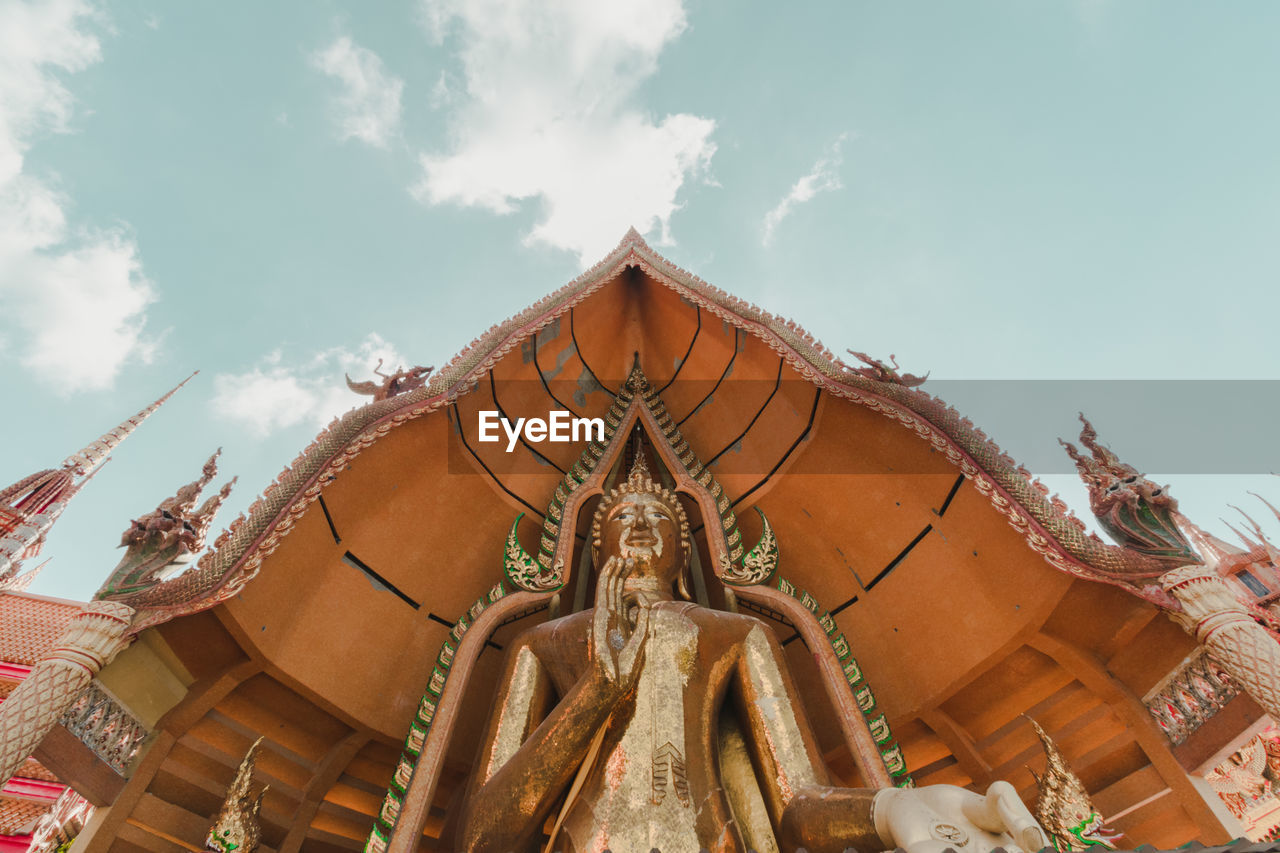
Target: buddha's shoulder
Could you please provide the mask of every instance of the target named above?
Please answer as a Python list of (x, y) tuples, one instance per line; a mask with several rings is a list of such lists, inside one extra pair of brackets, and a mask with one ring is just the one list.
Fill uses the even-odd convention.
[(710, 608), (687, 602), (681, 602), (676, 605), (682, 607), (686, 616), (701, 627), (714, 627), (722, 631), (728, 631), (745, 637), (754, 629), (766, 629), (766, 624), (755, 616)]
[(548, 643), (579, 640), (585, 641), (592, 619), (593, 611), (589, 609), (565, 616), (552, 619), (530, 628), (519, 635), (516, 642), (536, 649)]

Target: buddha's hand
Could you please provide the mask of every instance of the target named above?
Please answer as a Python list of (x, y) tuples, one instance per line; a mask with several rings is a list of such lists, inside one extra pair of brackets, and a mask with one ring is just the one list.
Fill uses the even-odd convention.
[(596, 596), (591, 633), (592, 654), (594, 671), (607, 687), (617, 691), (620, 696), (633, 686), (643, 666), (643, 652), (648, 629), (649, 603), (625, 592), (625, 580), (635, 568), (635, 559), (613, 556), (608, 559), (598, 573)]
[(997, 781), (989, 787), (985, 796), (951, 785), (933, 785), (915, 789), (885, 789), (876, 794), (873, 811), (876, 830), (890, 850), (900, 846), (910, 853), (936, 853), (951, 848), (966, 853), (983, 853), (999, 846), (1012, 853), (1038, 851), (1049, 844), (1044, 832), (1008, 782)]

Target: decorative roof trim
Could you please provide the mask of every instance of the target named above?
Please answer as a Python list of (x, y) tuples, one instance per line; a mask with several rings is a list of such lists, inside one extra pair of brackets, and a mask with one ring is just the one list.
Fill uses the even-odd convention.
[(577, 278), (505, 322), (491, 327), (433, 376), (426, 387), (355, 409), (331, 423), (221, 536), (190, 575), (193, 583), (217, 583), (216, 577), (251, 576), (328, 484), (362, 451), (397, 426), (447, 406), (473, 389), (481, 377), (515, 347), (633, 267), (730, 324), (758, 337), (806, 379), (836, 396), (858, 403), (895, 420), (924, 439), (949, 459), (1049, 564), (1069, 574), (1122, 587), (1145, 597), (1161, 597), (1154, 581), (1167, 567), (1145, 555), (1107, 544), (1086, 530), (1070, 509), (967, 419), (942, 401), (925, 392), (893, 382), (871, 379), (839, 359), (796, 323), (772, 315), (699, 279), (652, 250), (635, 229), (631, 229), (612, 253)]

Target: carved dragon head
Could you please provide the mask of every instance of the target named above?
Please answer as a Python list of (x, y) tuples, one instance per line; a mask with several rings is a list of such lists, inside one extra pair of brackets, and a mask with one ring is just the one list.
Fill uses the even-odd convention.
[(236, 482), (234, 478), (197, 508), (196, 504), (202, 491), (216, 474), (220, 449), (205, 463), (200, 477), (179, 489), (174, 496), (163, 500), (155, 510), (132, 521), (122, 535), (121, 545), (127, 552), (95, 597), (101, 599), (123, 600), (158, 583), (162, 572), (168, 567), (202, 548), (214, 516)]
[(1091, 423), (1081, 414), (1082, 429), (1079, 440), (1092, 454), (1085, 456), (1071, 443), (1059, 440), (1073, 460), (1088, 490), (1091, 509), (1101, 525), (1114, 540), (1123, 547), (1169, 563), (1171, 568), (1191, 564), (1198, 564), (1203, 561), (1179, 527), (1178, 504), (1165, 487), (1154, 483), (1097, 441), (1097, 434)]
[(1036, 721), (1028, 717), (1046, 753), (1047, 767), (1043, 776), (1038, 776), (1032, 771), (1039, 790), (1034, 814), (1049, 836), (1055, 848), (1062, 853), (1087, 850), (1092, 847), (1116, 848), (1114, 841), (1122, 835), (1106, 828), (1102, 816), (1093, 805), (1083, 784), (1072, 770), (1061, 752), (1053, 741)]
[(261, 737), (253, 743), (240, 764), (235, 778), (229, 787), (226, 798), (206, 838), (205, 850), (214, 853), (252, 853), (257, 849), (260, 839), (260, 829), (258, 818), (264, 796), (268, 789), (264, 787), (255, 798), (250, 796), (256, 751), (262, 741)]

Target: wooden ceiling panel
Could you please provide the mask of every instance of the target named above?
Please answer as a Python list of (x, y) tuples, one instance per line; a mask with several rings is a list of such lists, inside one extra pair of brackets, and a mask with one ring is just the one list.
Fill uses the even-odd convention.
[(1147, 623), (1131, 642), (1119, 650), (1107, 663), (1107, 669), (1137, 697), (1142, 697), (1196, 649), (1195, 640), (1169, 619), (1162, 616)]
[(401, 752), (400, 746), (377, 741), (369, 741), (348, 764), (343, 773), (377, 790), (385, 791), (390, 781)]
[(952, 752), (937, 734), (918, 717), (901, 722), (893, 730), (906, 759), (908, 767), (914, 772), (918, 768), (926, 767), (937, 762), (944, 757), (952, 757)]
[(178, 657), (194, 679), (210, 678), (249, 658), (233, 636), (223, 627), (214, 613), (207, 611), (164, 623), (159, 629), (165, 642)]
[(364, 841), (368, 836), (372, 824), (366, 816), (360, 815), (326, 802), (321, 805), (312, 821), (311, 827), (313, 831), (355, 841)]
[(352, 841), (348, 839), (334, 840), (324, 840), (313, 837), (309, 837), (302, 842), (298, 853), (346, 853), (346, 851), (363, 850), (363, 843)]
[(969, 786), (973, 781), (953, 756), (949, 755), (928, 765), (913, 770), (913, 777), (919, 785), (947, 784), (962, 787)]
[(221, 806), (225, 795), (225, 787), (220, 791), (210, 790), (211, 786), (207, 778), (176, 764), (168, 764), (157, 773), (148, 789), (150, 793), (193, 814), (213, 816)]
[[(1079, 772), (1086, 770), (1092, 763), (1109, 758), (1119, 744), (1130, 744), (1133, 739), (1105, 706), (1096, 706), (1092, 709), (1085, 711), (1059, 729), (1047, 729), (1048, 733), (1071, 765)], [(1017, 728), (1018, 736), (1003, 739), (1000, 750), (989, 750), (985, 753), (990, 759), (994, 776), (1012, 781), (1028, 767), (1041, 774), (1046, 762), (1043, 747), (1028, 723)], [(1034, 790), (1033, 779), (1027, 774), (1014, 784)]]
[[(274, 569), (262, 572), (243, 592), (224, 607), (240, 634), (240, 641), (254, 650), (269, 666), (287, 673), (311, 696), (320, 697), (336, 711), (391, 736), (403, 736), (445, 632), (384, 588), (376, 588), (366, 574), (343, 559), (345, 542), (336, 544), (318, 503), (312, 505), (272, 557)], [(326, 553), (323, 559), (316, 557), (317, 547)]]
[(1142, 808), (1116, 821), (1114, 827), (1125, 834), (1125, 839), (1121, 842), (1127, 846), (1139, 843), (1148, 844), (1157, 849), (1173, 849), (1186, 843), (1185, 839), (1201, 837), (1203, 833), (1173, 796), (1159, 798)]
[(703, 311), (701, 315), (701, 327), (693, 344), (674, 379), (655, 385), (673, 418), (677, 421), (694, 422), (699, 407), (712, 407), (725, 391), (728, 395), (738, 373), (738, 359), (747, 357), (742, 354), (747, 346), (750, 335)]
[(274, 679), (264, 674), (245, 682), (218, 704), (217, 711), (240, 724), (250, 731), (262, 734), (312, 768), (322, 761), (334, 744), (351, 733), (352, 729)]
[[(216, 713), (199, 722), (181, 739), (167, 758), (163, 768), (203, 787), (209, 793), (221, 796), (234, 778), (239, 763), (256, 734), (248, 734), (235, 722)], [(313, 776), (314, 767), (298, 764), (296, 755), (270, 740), (264, 740), (255, 758), (255, 779), (270, 787), (265, 808), (287, 816), (296, 811)]]
[(1024, 711), (1071, 682), (1072, 678), (1044, 654), (1022, 645), (954, 694), (939, 706), (980, 744)]

